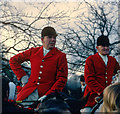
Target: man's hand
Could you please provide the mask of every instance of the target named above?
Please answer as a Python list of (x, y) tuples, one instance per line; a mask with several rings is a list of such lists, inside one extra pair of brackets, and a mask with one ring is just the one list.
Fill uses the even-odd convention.
[(43, 96), (38, 99), (39, 103), (40, 102), (34, 110), (35, 112), (39, 111), (41, 104), (47, 97), (46, 95)]
[(37, 100), (40, 101), (41, 103), (48, 97), (46, 95), (45, 95), (41, 97)]
[(95, 101), (98, 103), (103, 97), (103, 93), (100, 94), (99, 93), (97, 97), (95, 97)]
[(97, 103), (103, 98), (100, 96), (99, 96), (95, 97), (96, 104)]
[(22, 87), (24, 87), (28, 81), (29, 77), (26, 75), (21, 78)]

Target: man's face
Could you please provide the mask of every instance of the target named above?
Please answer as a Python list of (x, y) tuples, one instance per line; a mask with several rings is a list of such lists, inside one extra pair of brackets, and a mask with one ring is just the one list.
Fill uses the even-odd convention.
[(44, 36), (44, 38), (41, 38), (43, 45), (43, 47), (47, 49), (48, 50), (50, 50), (54, 48), (56, 43), (56, 37), (52, 36)]
[(101, 46), (96, 46), (96, 47), (98, 51), (101, 55), (108, 55), (109, 53), (109, 46), (105, 46), (99, 45)]

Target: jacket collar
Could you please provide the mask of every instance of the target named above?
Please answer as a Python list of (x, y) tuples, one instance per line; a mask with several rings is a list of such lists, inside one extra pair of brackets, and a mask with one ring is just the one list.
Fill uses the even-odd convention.
[(109, 55), (107, 55), (108, 59), (107, 66), (105, 64), (103, 60), (99, 54), (100, 53), (96, 53), (96, 55), (102, 64), (106, 67), (108, 66), (109, 62)]
[(43, 53), (43, 47), (42, 45), (38, 51), (38, 55), (43, 59), (45, 59), (53, 56), (56, 52), (56, 48), (55, 47), (51, 50), (44, 56)]
[(51, 57), (55, 54), (56, 50), (55, 46), (54, 48), (47, 53), (43, 58), (47, 58)]

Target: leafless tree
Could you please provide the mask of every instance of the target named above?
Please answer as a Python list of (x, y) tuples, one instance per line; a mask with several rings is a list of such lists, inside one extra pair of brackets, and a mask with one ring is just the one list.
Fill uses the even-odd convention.
[(97, 52), (96, 47), (96, 40), (98, 36), (103, 35), (103, 34), (108, 36), (110, 39), (111, 44), (110, 45), (110, 54), (115, 57), (118, 57), (120, 54), (119, 50), (120, 38), (119, 40), (120, 35), (118, 29), (118, 9), (117, 2), (113, 2), (109, 3), (108, 2), (98, 3), (90, 3), (85, 1), (86, 7), (88, 8), (88, 12), (85, 12), (78, 16), (77, 20), (74, 22), (75, 26), (74, 24), (75, 27), (67, 27), (66, 29), (66, 33), (63, 35), (65, 39), (64, 44), (66, 48), (66, 52), (69, 56), (68, 62), (72, 74), (78, 72), (83, 72), (84, 70), (84, 66), (86, 58), (91, 55), (96, 53)]
[(97, 2), (92, 4), (92, 3), (84, 1), (80, 2), (82, 1), (77, 2), (77, 5), (72, 9), (68, 5), (68, 3), (64, 3), (66, 5), (66, 9), (62, 8), (63, 3), (52, 2), (29, 2), (19, 3), (0, 1), (0, 8), (1, 6), (0, 15), (0, 27), (2, 39), (0, 43), (3, 49), (0, 52), (2, 53), (4, 61), (5, 59), (9, 60), (11, 56), (12, 56), (31, 47), (36, 47), (41, 45), (41, 40), (40, 42), (41, 34), (40, 36), (41, 30), (44, 26), (49, 25), (53, 26), (57, 29), (58, 33), (58, 37), (59, 37), (57, 45), (58, 48), (63, 51), (67, 54), (68, 63), (69, 67), (69, 73), (83, 72), (84, 68), (84, 64), (87, 57), (92, 54), (96, 53), (96, 39), (99, 35), (104, 34), (108, 35), (111, 39), (112, 37), (111, 49), (110, 53), (114, 54), (115, 58), (116, 57), (120, 54), (117, 46), (120, 42), (118, 38), (120, 36), (118, 31), (117, 26), (118, 17), (116, 16), (117, 10), (117, 3), (111, 4), (113, 3), (105, 3), (97, 4)]
[[(4, 69), (6, 69), (6, 66), (10, 63), (8, 62), (10, 58), (10, 57), (18, 53), (28, 49), (31, 47), (36, 47), (41, 45), (41, 40), (40, 42), (41, 34), (40, 36), (41, 30), (44, 26), (49, 26), (47, 25), (53, 26), (57, 29), (60, 29), (61, 26), (63, 26), (70, 21), (70, 18), (71, 12), (75, 12), (77, 8), (77, 6), (74, 10), (74, 11), (69, 10), (69, 7), (67, 10), (61, 9), (60, 9), (63, 4), (64, 3), (48, 2), (20, 2), (4, 1), (0, 1), (0, 8), (1, 6), (0, 15), (1, 13), (0, 20), (0, 27), (2, 39), (0, 41), (0, 45), (2, 46), (2, 50), (0, 50), (0, 53), (2, 53), (2, 60), (4, 61), (3, 63), (5, 67)], [(59, 39), (58, 48), (59, 48), (64, 51), (63, 49), (64, 45), (62, 45), (62, 41), (61, 43), (62, 38)], [(60, 34), (58, 31), (59, 37), (61, 37)], [(26, 66), (26, 63), (23, 65)], [(10, 68), (8, 67), (7, 67), (8, 69)], [(67, 7), (67, 2), (66, 5)]]
[[(67, 11), (56, 9), (50, 13), (48, 13), (52, 10), (51, 7), (54, 8), (54, 6), (57, 4), (53, 2), (41, 2), (33, 3), (28, 2), (20, 3), (3, 2), (1, 1), (0, 3), (2, 11), (1, 9), (0, 13), (1, 11), (0, 22), (0, 27), (2, 34), (2, 38), (1, 42), (0, 42), (3, 47), (2, 53), (8, 55), (6, 54), (10, 53), (12, 57), (14, 54), (25, 50), (28, 49), (33, 46), (36, 47), (41, 45), (40, 41), (41, 35), (40, 36), (41, 30), (42, 28), (47, 25), (53, 25), (56, 27), (60, 24), (58, 23), (64, 24), (67, 20), (67, 19), (63, 21), (63, 18), (67, 17), (66, 13)], [(26, 11), (31, 9), (29, 8), (31, 8), (36, 11), (28, 11), (28, 12)], [(6, 47), (5, 49), (3, 45), (7, 46)], [(20, 7), (20, 4), (22, 8), (18, 8)], [(57, 22), (58, 24), (58, 25), (56, 24)]]

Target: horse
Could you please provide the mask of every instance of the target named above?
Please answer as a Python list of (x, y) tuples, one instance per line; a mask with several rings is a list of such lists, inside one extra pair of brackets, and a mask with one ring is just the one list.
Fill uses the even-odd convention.
[[(66, 110), (67, 108), (71, 113), (72, 114), (80, 114), (80, 109), (85, 106), (85, 105), (87, 102), (89, 95), (88, 93), (88, 95), (81, 98), (82, 99), (77, 99), (73, 97), (72, 97), (67, 94), (63, 92), (57, 92), (57, 91), (48, 95), (47, 96), (42, 102), (38, 101), (21, 101), (24, 102), (32, 102), (34, 103), (27, 108), (30, 109), (34, 110), (35, 113), (41, 112), (42, 109), (42, 111), (46, 109), (46, 107), (44, 107), (45, 105), (43, 104), (47, 104), (47, 108), (49, 109), (46, 110), (50, 109), (49, 112), (51, 109), (51, 108), (56, 110), (57, 109), (62, 109), (60, 108), (64, 106), (64, 110), (66, 106)], [(23, 106), (17, 102), (20, 107), (23, 108), (25, 107)], [(52, 101), (52, 104), (49, 105), (49, 103), (51, 103)], [(59, 103), (57, 102), (58, 100), (59, 102)]]
[[(87, 102), (89, 95), (88, 93), (88, 95), (83, 97), (80, 99), (79, 100), (68, 95), (63, 92), (57, 92), (49, 94), (43, 102), (43, 103), (47, 101), (48, 100), (53, 99), (60, 100), (67, 104), (69, 108), (68, 108), (72, 114), (80, 114), (80, 109), (85, 106), (85, 105)], [(34, 110), (37, 111), (41, 110), (41, 104), (40, 102), (38, 107), (37, 105), (37, 108)], [(61, 105), (58, 106), (55, 104), (53, 108), (61, 107), (59, 106)]]

